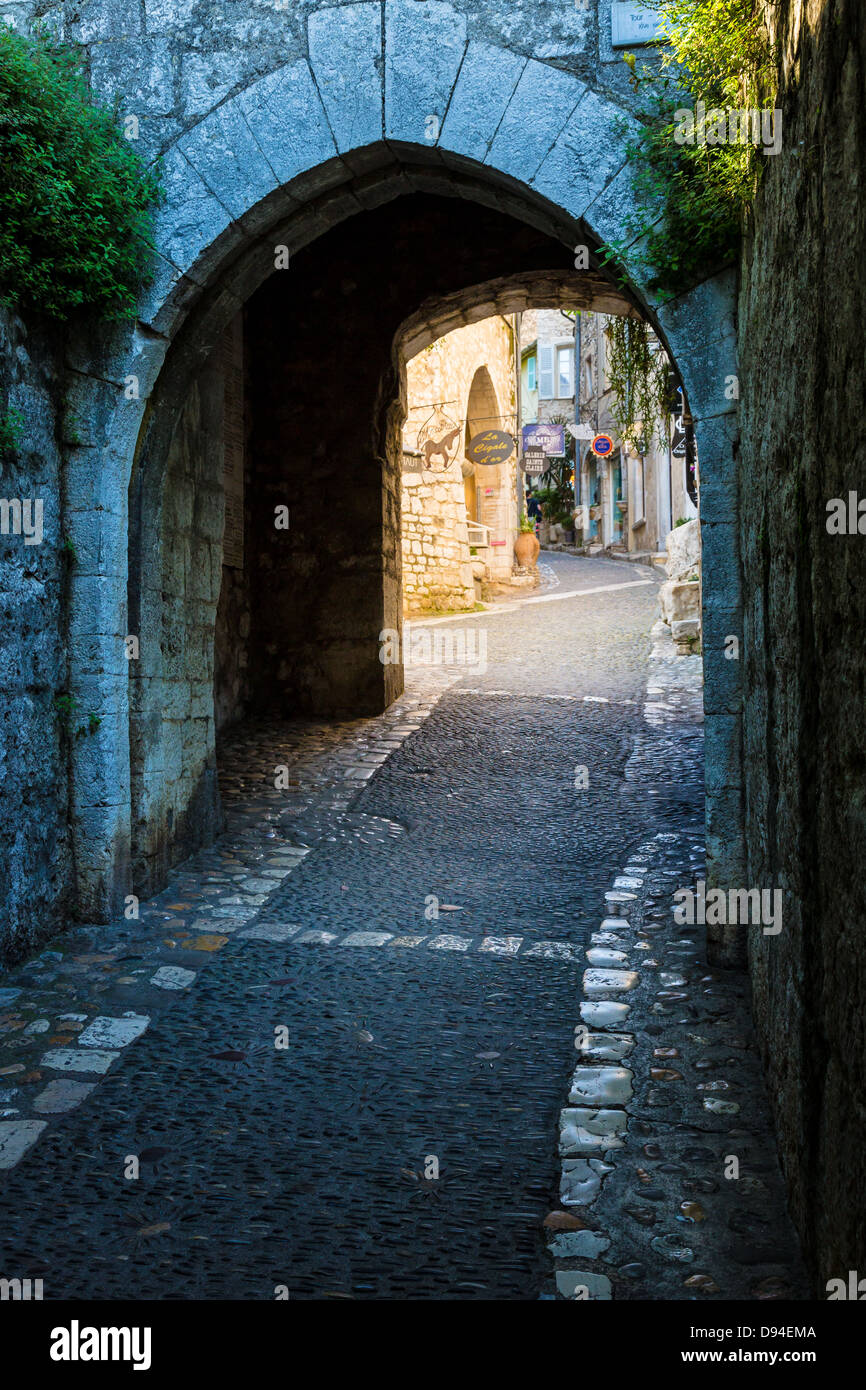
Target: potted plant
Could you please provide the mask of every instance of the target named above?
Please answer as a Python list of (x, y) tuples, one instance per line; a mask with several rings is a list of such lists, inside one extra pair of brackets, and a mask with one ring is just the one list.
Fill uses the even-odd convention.
[(574, 518), (573, 511), (569, 510), (558, 513), (556, 518), (562, 533), (562, 541), (566, 544), (570, 545), (574, 543)]
[(523, 569), (534, 568), (540, 549), (540, 544), (535, 532), (534, 521), (523, 511), (519, 519), (519, 530), (514, 545), (514, 553), (517, 564)]

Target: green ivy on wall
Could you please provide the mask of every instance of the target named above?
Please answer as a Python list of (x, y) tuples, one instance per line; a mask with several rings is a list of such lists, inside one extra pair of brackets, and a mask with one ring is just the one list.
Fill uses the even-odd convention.
[(675, 113), (704, 104), (706, 111), (762, 111), (773, 107), (776, 70), (775, 51), (764, 20), (762, 0), (648, 0), (658, 10), (665, 40), (659, 44), (659, 65), (638, 64), (632, 54), (625, 54), (633, 86), (640, 96), (640, 132), (627, 140), (626, 151), (632, 172), (635, 208), (627, 223), (629, 236), (607, 246), (607, 260), (627, 264), (627, 247), (637, 238), (643, 238), (641, 251), (651, 267), (650, 284), (665, 299), (736, 260), (744, 215), (751, 203), (766, 159), (752, 138), (714, 143), (679, 143), (684, 128)]
[(636, 445), (641, 434), (647, 446), (639, 452), (647, 453), (658, 425), (665, 431), (671, 410), (670, 391), (670, 369), (666, 355), (657, 344), (654, 348), (649, 327), (645, 320), (633, 317), (619, 316), (610, 319), (607, 329), (608, 347), (605, 371), (613, 394), (611, 413), (624, 440)]
[(17, 410), (5, 408), (0, 410), (0, 459), (16, 452), (20, 444), (24, 423), (23, 417)]
[(83, 313), (111, 321), (133, 316), (138, 292), (146, 279), (152, 247), (153, 214), (160, 197), (158, 176), (146, 167), (123, 134), (112, 111), (92, 103), (78, 52), (56, 42), (44, 30), (27, 37), (0, 25), (0, 302), (10, 307), (34, 310), (60, 320)]

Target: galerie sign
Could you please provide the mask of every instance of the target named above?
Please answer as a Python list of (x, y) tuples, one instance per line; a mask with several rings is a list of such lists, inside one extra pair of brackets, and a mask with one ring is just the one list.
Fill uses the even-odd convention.
[(565, 445), (564, 426), (546, 424), (523, 425), (522, 434), (523, 452), (541, 449), (545, 454), (560, 456), (565, 455)]

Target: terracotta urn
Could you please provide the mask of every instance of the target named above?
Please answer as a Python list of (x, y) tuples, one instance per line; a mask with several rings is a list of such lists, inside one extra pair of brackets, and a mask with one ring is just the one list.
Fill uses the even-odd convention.
[(520, 567), (525, 569), (534, 567), (540, 551), (539, 541), (534, 532), (519, 532), (515, 540), (514, 547), (515, 560)]

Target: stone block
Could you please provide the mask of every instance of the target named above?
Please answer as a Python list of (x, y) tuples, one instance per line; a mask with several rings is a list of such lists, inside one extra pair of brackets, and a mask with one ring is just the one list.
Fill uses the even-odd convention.
[(737, 410), (735, 402), (726, 398), (725, 392), (731, 378), (737, 376), (736, 315), (736, 271), (725, 271), (698, 286), (687, 294), (659, 306), (657, 314), (681, 370), (693, 416), (702, 419)]
[(162, 178), (166, 193), (165, 205), (158, 210), (155, 222), (156, 244), (159, 252), (180, 271), (188, 272), (203, 252), (221, 237), (231, 223), (231, 215), (200, 178), (178, 147), (171, 147), (164, 157)]
[(695, 621), (696, 631), (700, 630), (701, 607), (700, 602), (701, 587), (699, 582), (686, 583), (669, 581), (660, 587), (659, 598), (663, 620), (671, 627), (674, 638), (678, 635), (673, 631), (673, 625), (685, 621)]
[(277, 186), (277, 177), (263, 154), (249, 125), (243, 116), (240, 103), (227, 102), (211, 113), (178, 142), (178, 147), (209, 189), (235, 219), (239, 219)]
[(539, 168), (586, 90), (585, 86), (576, 77), (530, 59), (521, 75), (484, 162), (528, 184)]
[(281, 68), (254, 83), (235, 99), (261, 150), (274, 173), (277, 183), (282, 185), (336, 156), (337, 151), (318, 92), (306, 61), (300, 61)]
[(66, 23), (66, 36), (78, 43), (86, 45), (111, 39), (138, 37), (141, 33), (141, 16), (139, 0), (84, 0), (75, 9), (74, 14)]
[[(439, 124), (443, 120), (466, 46), (467, 23), (465, 17), (450, 5), (434, 0), (387, 0), (385, 7), (385, 130), (386, 138), (433, 146), (439, 135)], [(435, 127), (429, 124), (431, 117), (435, 118)]]
[(308, 25), (310, 62), (339, 151), (350, 150), (381, 140), (383, 133), (383, 113), (381, 63), (382, 39), (382, 12), (380, 4), (362, 3), (323, 9), (310, 15)]
[(90, 54), (90, 77), (94, 94), (112, 104), (117, 100), (120, 118), (135, 114), (140, 120), (147, 116), (170, 116), (174, 109), (174, 74), (172, 44), (168, 38), (132, 38), (116, 41), (104, 41), (94, 46)]
[(472, 41), (468, 45), (439, 139), (439, 147), (482, 162), (485, 158), (498, 126), (527, 61), (524, 57), (490, 44)]
[(534, 177), (533, 186), (559, 206), (565, 207), (574, 217), (580, 217), (622, 167), (624, 142), (638, 125), (625, 109), (587, 89), (583, 95)]
[(701, 560), (701, 536), (700, 523), (696, 517), (681, 526), (674, 527), (666, 538), (666, 549), (667, 557), (665, 569), (669, 579), (678, 581), (687, 579), (700, 570)]

